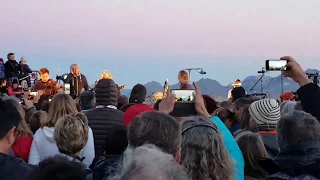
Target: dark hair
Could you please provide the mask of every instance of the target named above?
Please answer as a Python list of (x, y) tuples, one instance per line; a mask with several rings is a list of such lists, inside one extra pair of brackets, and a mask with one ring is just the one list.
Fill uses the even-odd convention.
[(39, 71), (40, 76), (42, 74), (48, 73), (49, 74), (50, 74), (48, 69), (46, 68), (41, 68)]
[(90, 91), (85, 91), (81, 93), (80, 98), (80, 102), (81, 110), (85, 110), (94, 108), (95, 104), (95, 96), (94, 92)]
[(48, 101), (44, 101), (41, 106), (40, 110), (44, 111), (48, 113), (49, 111), (50, 106), (50, 102)]
[(19, 124), (23, 119), (25, 117), (22, 117), (17, 107), (20, 106), (18, 102), (14, 99), (9, 98), (9, 99), (4, 100), (0, 98), (0, 139), (1, 139), (14, 127), (16, 127), (17, 128)]
[(172, 117), (166, 114), (159, 112), (146, 112), (134, 119), (128, 128), (128, 138), (130, 146), (134, 148), (146, 144), (153, 144), (157, 146), (165, 152), (170, 154), (175, 155), (180, 146), (181, 140), (181, 133), (180, 124)]
[(244, 88), (242, 87), (238, 87), (234, 88), (231, 92), (232, 96), (232, 102), (236, 101), (238, 99), (246, 96), (246, 93)]
[[(141, 101), (142, 98), (142, 101), (143, 103), (146, 97), (147, 91), (145, 86), (141, 84), (136, 84), (131, 91), (130, 96), (129, 103), (134, 103), (136, 102), (132, 101), (131, 102), (131, 96), (136, 95), (139, 97), (141, 98), (139, 100)], [(136, 100), (136, 98), (133, 98), (132, 100)]]
[(230, 101), (224, 101), (220, 103), (220, 107), (228, 108), (228, 109), (232, 110), (233, 108), (233, 103)]
[(128, 145), (127, 134), (127, 127), (125, 126), (117, 126), (113, 127), (106, 137), (104, 146), (104, 150), (106, 155), (121, 155), (126, 149)]
[(129, 99), (129, 103), (141, 104), (142, 103), (145, 101), (145, 97), (138, 94), (134, 94), (132, 95), (131, 95)]
[(153, 106), (154, 110), (158, 111), (159, 109), (159, 104), (161, 103), (162, 99), (158, 99), (160, 100), (157, 100), (155, 104)]
[(253, 102), (249, 99), (244, 97), (242, 97), (240, 98), (235, 101), (234, 102), (234, 107), (236, 110), (240, 110), (240, 108), (242, 108), (246, 106), (247, 105), (249, 105)]
[(218, 108), (217, 103), (211, 96), (207, 95), (202, 95), (202, 96), (204, 100), (205, 105), (208, 113), (211, 114)]
[(78, 162), (69, 160), (65, 157), (64, 157), (57, 155), (56, 156), (47, 158), (41, 162), (39, 164), (31, 173), (28, 178), (30, 180), (70, 180), (74, 179), (79, 180), (85, 180), (88, 173), (87, 172), (86, 167), (82, 164)]
[(250, 117), (249, 108), (251, 106), (248, 106), (244, 107), (241, 117), (240, 122), (240, 129), (245, 130), (249, 129), (250, 128), (250, 124), (249, 126), (251, 115)]
[(223, 122), (225, 123), (228, 119), (232, 124), (232, 125), (237, 122), (236, 119), (235, 115), (230, 109), (223, 107), (220, 108), (216, 110), (216, 114), (213, 115), (219, 117), (222, 121)]
[(117, 108), (120, 109), (123, 105), (128, 104), (129, 100), (128, 102), (128, 97), (124, 95), (120, 95), (117, 100)]
[(13, 53), (8, 53), (7, 58), (8, 60), (11, 55), (16, 55)]
[(134, 103), (131, 103), (123, 105), (120, 109), (123, 113), (124, 112), (129, 108), (134, 105), (136, 105)]

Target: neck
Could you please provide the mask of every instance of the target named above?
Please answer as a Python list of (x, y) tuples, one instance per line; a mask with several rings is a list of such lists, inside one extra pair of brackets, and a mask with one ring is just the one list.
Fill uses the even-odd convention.
[(10, 153), (11, 147), (7, 147), (7, 143), (1, 142), (0, 143), (0, 153), (7, 154), (8, 155)]

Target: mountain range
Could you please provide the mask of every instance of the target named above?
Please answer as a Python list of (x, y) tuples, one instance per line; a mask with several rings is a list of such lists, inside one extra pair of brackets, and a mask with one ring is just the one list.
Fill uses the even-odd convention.
[[(295, 92), (300, 86), (290, 78), (284, 78), (280, 75), (276, 77), (273, 77), (265, 75), (262, 79), (262, 81), (258, 79), (260, 79), (261, 75), (256, 76), (249, 76), (242, 80), (242, 85), (248, 94), (259, 93), (264, 93), (270, 98), (274, 98), (278, 99), (282, 91), (282, 81), (283, 83), (283, 92)], [(207, 94), (213, 96), (217, 101), (222, 101), (227, 99), (228, 92), (232, 86), (231, 84), (224, 86), (217, 81), (213, 79), (206, 78), (206, 79), (202, 78), (197, 82), (201, 89), (202, 94)], [(147, 95), (151, 95), (151, 94), (156, 92), (163, 91), (164, 83), (161, 83), (154, 81), (144, 84), (147, 90)], [(129, 97), (131, 89), (124, 89), (120, 91), (122, 95), (126, 95)], [(311, 74), (320, 73), (320, 71), (315, 69), (309, 69), (305, 72)], [(169, 89), (177, 89), (181, 86), (179, 84), (169, 85)], [(252, 87), (255, 85), (254, 89)]]

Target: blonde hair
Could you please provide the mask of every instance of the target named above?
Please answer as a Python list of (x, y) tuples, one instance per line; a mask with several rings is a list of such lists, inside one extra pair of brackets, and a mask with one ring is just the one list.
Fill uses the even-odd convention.
[(66, 115), (57, 120), (54, 132), (54, 138), (57, 146), (60, 152), (65, 154), (68, 155), (73, 155), (81, 151), (87, 142), (88, 138), (88, 120), (85, 114), (81, 113), (76, 113), (72, 114)]
[(189, 76), (187, 72), (188, 71), (182, 70), (180, 72), (179, 70), (179, 75), (178, 76), (184, 80), (186, 82), (190, 81), (189, 80)]
[(48, 117), (45, 123), (42, 127), (45, 126), (51, 127), (55, 127), (55, 125), (58, 119), (65, 115), (75, 113), (79, 112), (78, 111), (76, 107), (76, 104), (70, 96), (66, 94), (57, 94), (55, 95), (54, 95), (51, 101), (49, 110), (48, 111)]
[(102, 79), (109, 79), (113, 80), (113, 76), (112, 75), (109, 71), (106, 70), (102, 72), (98, 80), (96, 81), (98, 81)]

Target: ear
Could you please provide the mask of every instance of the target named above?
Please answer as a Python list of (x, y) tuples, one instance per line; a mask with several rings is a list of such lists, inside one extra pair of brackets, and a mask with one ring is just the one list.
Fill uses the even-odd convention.
[(15, 133), (16, 127), (12, 127), (7, 133), (5, 136), (6, 141), (7, 139), (8, 144), (13, 145), (15, 141), (16, 137), (15, 139)]
[(181, 148), (180, 146), (176, 152), (175, 157), (176, 162), (179, 164), (180, 164), (181, 160)]

